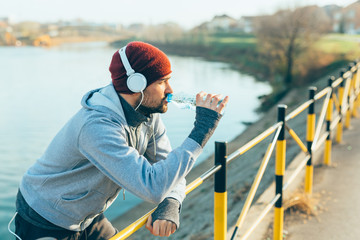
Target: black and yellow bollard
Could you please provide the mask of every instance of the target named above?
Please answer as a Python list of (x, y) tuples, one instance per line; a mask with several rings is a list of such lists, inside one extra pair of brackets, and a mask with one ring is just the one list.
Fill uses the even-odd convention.
[(275, 195), (280, 194), (280, 198), (276, 201), (274, 211), (273, 240), (279, 240), (283, 239), (283, 232), (284, 210), (282, 204), (282, 199), (283, 179), (285, 171), (286, 150), (285, 127), (285, 117), (287, 105), (278, 105), (278, 122), (283, 122), (282, 128), (279, 135), (276, 146), (275, 172), (275, 176), (276, 190)]
[(226, 142), (215, 142), (215, 165), (221, 165), (221, 169), (215, 173), (214, 181), (214, 240), (225, 240), (227, 232), (227, 202), (226, 179), (226, 146), (227, 146)]
[(314, 137), (315, 131), (315, 97), (316, 87), (310, 87), (309, 90), (309, 99), (313, 101), (312, 102), (309, 107), (307, 119), (307, 133), (306, 137), (307, 143), (308, 153), (309, 151), (310, 157), (308, 161), (307, 160), (305, 179), (305, 193), (310, 194), (312, 194), (313, 175), (312, 154), (312, 149), (311, 149)]
[(342, 70), (340, 73), (340, 78), (341, 76), (342, 80), (338, 89), (339, 105), (339, 113), (338, 113), (340, 117), (339, 121), (337, 125), (336, 140), (337, 143), (341, 143), (342, 142), (343, 126), (343, 122), (342, 109), (344, 90), (345, 80), (343, 74), (344, 76), (345, 71)]
[(327, 138), (325, 142), (324, 159), (324, 163), (325, 165), (330, 166), (331, 164), (331, 151), (332, 147), (331, 130), (331, 124), (333, 116), (333, 101), (332, 97), (333, 91), (332, 83), (333, 83), (335, 79), (332, 75), (328, 80), (328, 87), (332, 88), (331, 89), (331, 92), (328, 104), (326, 116), (326, 124)]

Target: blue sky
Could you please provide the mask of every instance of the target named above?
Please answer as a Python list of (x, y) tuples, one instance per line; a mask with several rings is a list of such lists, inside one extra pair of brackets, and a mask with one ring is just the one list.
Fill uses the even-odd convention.
[(273, 13), (278, 9), (295, 6), (303, 5), (316, 4), (322, 6), (329, 4), (336, 4), (340, 6), (347, 6), (357, 0), (251, 0), (179, 0), (175, 1), (167, 0), (100, 0), (95, 1), (91, 0), (0, 0), (0, 17), (10, 17), (15, 21), (31, 20), (44, 21), (70, 20), (80, 18), (87, 21), (119, 23), (126, 25), (133, 23), (157, 24), (170, 21), (178, 23), (185, 27), (191, 27), (211, 19), (214, 15), (227, 14), (235, 18), (239, 18), (243, 16), (255, 15)]

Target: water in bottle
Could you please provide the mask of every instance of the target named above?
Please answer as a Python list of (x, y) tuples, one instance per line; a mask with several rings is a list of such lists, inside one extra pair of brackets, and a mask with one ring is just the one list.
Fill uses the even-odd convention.
[(178, 94), (168, 94), (167, 97), (167, 101), (171, 103), (172, 103), (179, 108), (184, 109), (188, 109), (195, 110), (196, 108), (196, 97), (184, 93), (180, 93)]
[[(172, 103), (179, 108), (184, 109), (188, 109), (195, 110), (196, 108), (196, 96), (191, 95), (184, 93), (179, 93), (175, 94), (168, 94), (167, 97), (167, 101), (171, 103)], [(221, 100), (217, 103), (219, 104), (223, 101)]]

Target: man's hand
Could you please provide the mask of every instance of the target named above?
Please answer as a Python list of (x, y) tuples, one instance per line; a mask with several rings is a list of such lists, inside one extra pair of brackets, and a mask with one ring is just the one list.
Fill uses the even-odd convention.
[(155, 236), (168, 237), (176, 231), (176, 224), (173, 223), (173, 222), (165, 220), (156, 220), (152, 225), (152, 216), (150, 215), (148, 219), (146, 224), (146, 228)]
[(179, 219), (179, 215), (180, 205), (179, 201), (173, 198), (169, 197), (164, 199), (158, 206), (157, 208), (149, 217), (146, 224), (146, 227), (153, 235), (162, 237), (167, 236), (167, 237), (174, 233), (180, 224)]
[(227, 96), (222, 100), (220, 104), (219, 103), (220, 99), (221, 100), (222, 95), (218, 94), (208, 94), (202, 91), (196, 95), (196, 106), (207, 108), (215, 111), (219, 113), (221, 113), (228, 101), (229, 97)]

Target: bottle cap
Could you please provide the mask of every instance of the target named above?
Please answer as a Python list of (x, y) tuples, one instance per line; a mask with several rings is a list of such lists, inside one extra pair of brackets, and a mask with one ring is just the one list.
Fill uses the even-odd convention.
[(173, 98), (173, 93), (172, 95), (171, 93), (167, 95), (167, 102), (171, 102)]

